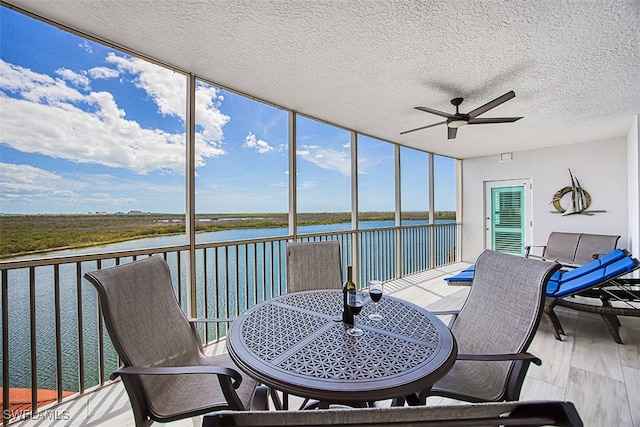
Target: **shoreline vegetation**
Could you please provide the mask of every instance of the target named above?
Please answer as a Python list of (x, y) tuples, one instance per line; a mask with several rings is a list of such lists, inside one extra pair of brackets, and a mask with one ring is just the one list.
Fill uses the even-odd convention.
[[(123, 214), (13, 215), (0, 215), (0, 259), (5, 258), (115, 243), (142, 238), (181, 234), (185, 234), (185, 216), (180, 214), (136, 213)], [(241, 229), (262, 228), (279, 228), (288, 226), (288, 213), (240, 213), (238, 214), (196, 214), (196, 233)], [(351, 213), (298, 213), (298, 226), (333, 224), (350, 222)], [(365, 212), (359, 214), (359, 221), (381, 221), (394, 219), (394, 212)], [(402, 220), (428, 220), (429, 212), (402, 212)], [(435, 220), (455, 220), (455, 212), (435, 212)]]

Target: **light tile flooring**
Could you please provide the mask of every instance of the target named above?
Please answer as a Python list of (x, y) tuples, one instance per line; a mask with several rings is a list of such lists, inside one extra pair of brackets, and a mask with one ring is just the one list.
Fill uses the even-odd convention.
[[(640, 426), (640, 318), (620, 317), (622, 325), (620, 332), (625, 345), (619, 345), (614, 342), (600, 317), (595, 314), (578, 312), (558, 307), (557, 312), (567, 335), (560, 341), (555, 340), (548, 325), (543, 319), (529, 351), (544, 360), (541, 367), (531, 365), (521, 395), (521, 400), (552, 399), (572, 401), (576, 406), (586, 426), (600, 427), (609, 426)], [(121, 384), (118, 382), (48, 410), (31, 420), (14, 423), (19, 427), (67, 426), (134, 426), (133, 419), (127, 396)], [(443, 278), (467, 266), (460, 263), (394, 281), (386, 285), (385, 292), (433, 310), (460, 308), (465, 299), (469, 288), (447, 285)], [(201, 426), (201, 417), (165, 424), (172, 427)], [(444, 403), (445, 399), (429, 398), (428, 404)], [(208, 349), (212, 352), (220, 351), (225, 348), (223, 344)], [(445, 403), (458, 403), (453, 400)]]

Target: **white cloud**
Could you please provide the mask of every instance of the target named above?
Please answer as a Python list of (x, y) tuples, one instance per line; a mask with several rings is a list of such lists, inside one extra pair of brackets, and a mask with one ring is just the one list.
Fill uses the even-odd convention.
[[(0, 60), (0, 87), (5, 93), (0, 92), (0, 116), (12, 118), (3, 121), (2, 142), (24, 153), (39, 153), (80, 163), (93, 163), (127, 169), (143, 174), (158, 170), (185, 174), (185, 133), (172, 133), (159, 129), (145, 129), (136, 121), (128, 120), (111, 93), (103, 92), (82, 93), (68, 85), (67, 81), (88, 85), (91, 81), (82, 74), (64, 69), (57, 71), (62, 78), (54, 78)], [(111, 53), (107, 59), (118, 67), (119, 73), (131, 73), (136, 85), (147, 92), (157, 105), (160, 113), (184, 119), (186, 100), (186, 77), (138, 59), (119, 57)], [(230, 119), (218, 110), (221, 99), (214, 88), (200, 88), (201, 107), (198, 112), (202, 119), (198, 121), (200, 129), (196, 136), (196, 167), (203, 166), (207, 158), (225, 154), (220, 146), (223, 136), (222, 127)], [(92, 74), (108, 75), (105, 69)]]
[(69, 69), (65, 68), (61, 68), (56, 70), (56, 74), (60, 76), (63, 79), (71, 83), (76, 86), (83, 87), (81, 88), (86, 88), (89, 86), (90, 82), (88, 78), (85, 75), (79, 74)]
[(82, 49), (89, 53), (92, 53), (93, 51), (91, 45), (85, 40), (78, 46), (82, 48)]
[(250, 132), (245, 138), (245, 143), (243, 146), (247, 148), (255, 149), (258, 153), (262, 154), (267, 153), (274, 150), (274, 147), (270, 146), (267, 142), (262, 140), (258, 140), (254, 134)]
[(106, 58), (107, 62), (114, 64), (121, 73), (126, 72), (134, 76), (134, 83), (138, 88), (142, 89), (150, 95), (158, 107), (159, 112), (164, 115), (169, 115), (184, 118), (186, 103), (186, 79), (184, 75), (166, 69), (144, 60), (138, 58), (118, 56), (111, 51)]
[(94, 79), (104, 79), (115, 78), (120, 75), (119, 71), (111, 68), (105, 67), (93, 67), (88, 72), (90, 77)]
[(5, 163), (0, 162), (0, 175), (2, 178), (0, 181), (0, 200), (4, 202), (13, 201), (20, 199), (24, 201), (38, 201), (46, 198), (57, 197), (64, 197), (66, 198), (78, 196), (75, 192), (64, 188), (69, 186), (64, 184), (64, 179), (59, 175), (28, 165), (21, 165)]
[(223, 126), (229, 122), (230, 117), (222, 113), (219, 108), (222, 102), (223, 98), (219, 93), (218, 89), (210, 85), (199, 84), (196, 88), (196, 107), (196, 123), (204, 129), (201, 131), (203, 142), (210, 144), (216, 144), (223, 140)]
[(351, 172), (350, 153), (347, 151), (338, 151), (331, 149), (323, 148), (319, 146), (312, 145), (302, 146), (303, 149), (297, 151), (298, 156), (302, 159), (324, 169), (337, 172), (349, 178)]
[[(106, 174), (92, 174), (90, 178), (75, 175), (65, 176), (25, 164), (0, 163), (0, 211), (6, 213), (37, 213), (86, 212), (100, 210), (115, 211), (141, 208), (156, 200), (155, 195), (177, 195), (171, 199), (177, 202), (184, 192), (184, 187), (151, 179), (142, 182), (138, 180), (133, 181)], [(166, 210), (167, 206), (157, 206), (156, 211)], [(154, 210), (152, 206), (147, 210)]]

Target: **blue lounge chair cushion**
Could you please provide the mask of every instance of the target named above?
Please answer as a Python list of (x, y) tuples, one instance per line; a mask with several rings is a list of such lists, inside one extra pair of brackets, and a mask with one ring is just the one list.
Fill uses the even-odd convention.
[(471, 283), (473, 280), (475, 271), (471, 270), (471, 271), (464, 270), (453, 276), (445, 278), (444, 280), (448, 282), (466, 282)]
[(559, 284), (553, 291), (549, 285), (547, 288), (547, 296), (560, 297), (576, 293), (594, 286), (605, 284), (605, 282), (611, 279), (628, 273), (638, 268), (638, 261), (630, 256), (626, 256), (604, 267), (583, 275)]
[[(574, 269), (567, 271), (554, 273), (547, 284), (546, 295), (553, 297), (561, 297), (576, 293), (594, 286), (600, 285), (613, 278), (630, 272), (638, 268), (638, 261), (631, 257), (629, 253), (622, 249), (616, 249), (588, 263)], [(475, 270), (475, 265), (471, 265), (455, 275), (444, 279), (450, 283), (460, 282), (469, 283), (473, 282)]]
[(592, 272), (600, 268), (605, 267), (610, 264), (623, 258), (629, 254), (621, 249), (616, 249), (588, 263), (571, 270), (562, 272), (557, 272), (551, 277), (550, 281), (558, 282), (560, 284)]
[(473, 281), (475, 269), (475, 264), (471, 264), (463, 270), (453, 276), (443, 279), (450, 283), (453, 282), (457, 282), (470, 283)]

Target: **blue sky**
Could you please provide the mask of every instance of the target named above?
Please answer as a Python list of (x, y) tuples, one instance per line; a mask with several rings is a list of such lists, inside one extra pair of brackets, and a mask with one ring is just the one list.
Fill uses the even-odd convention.
[[(0, 8), (0, 213), (68, 213), (140, 211), (178, 213), (185, 212), (185, 127), (186, 79), (183, 75), (76, 36), (4, 8)], [(203, 213), (260, 212), (286, 212), (288, 208), (287, 113), (277, 108), (198, 82), (196, 99), (196, 212)], [(300, 118), (297, 125), (298, 207), (299, 212), (350, 211), (350, 133), (307, 118)], [(360, 211), (393, 210), (393, 145), (362, 137), (359, 144)], [(403, 148), (402, 154), (403, 170), (416, 168), (411, 178), (403, 181), (403, 210), (427, 210), (426, 154)], [(436, 210), (455, 210), (454, 161), (436, 156)]]

